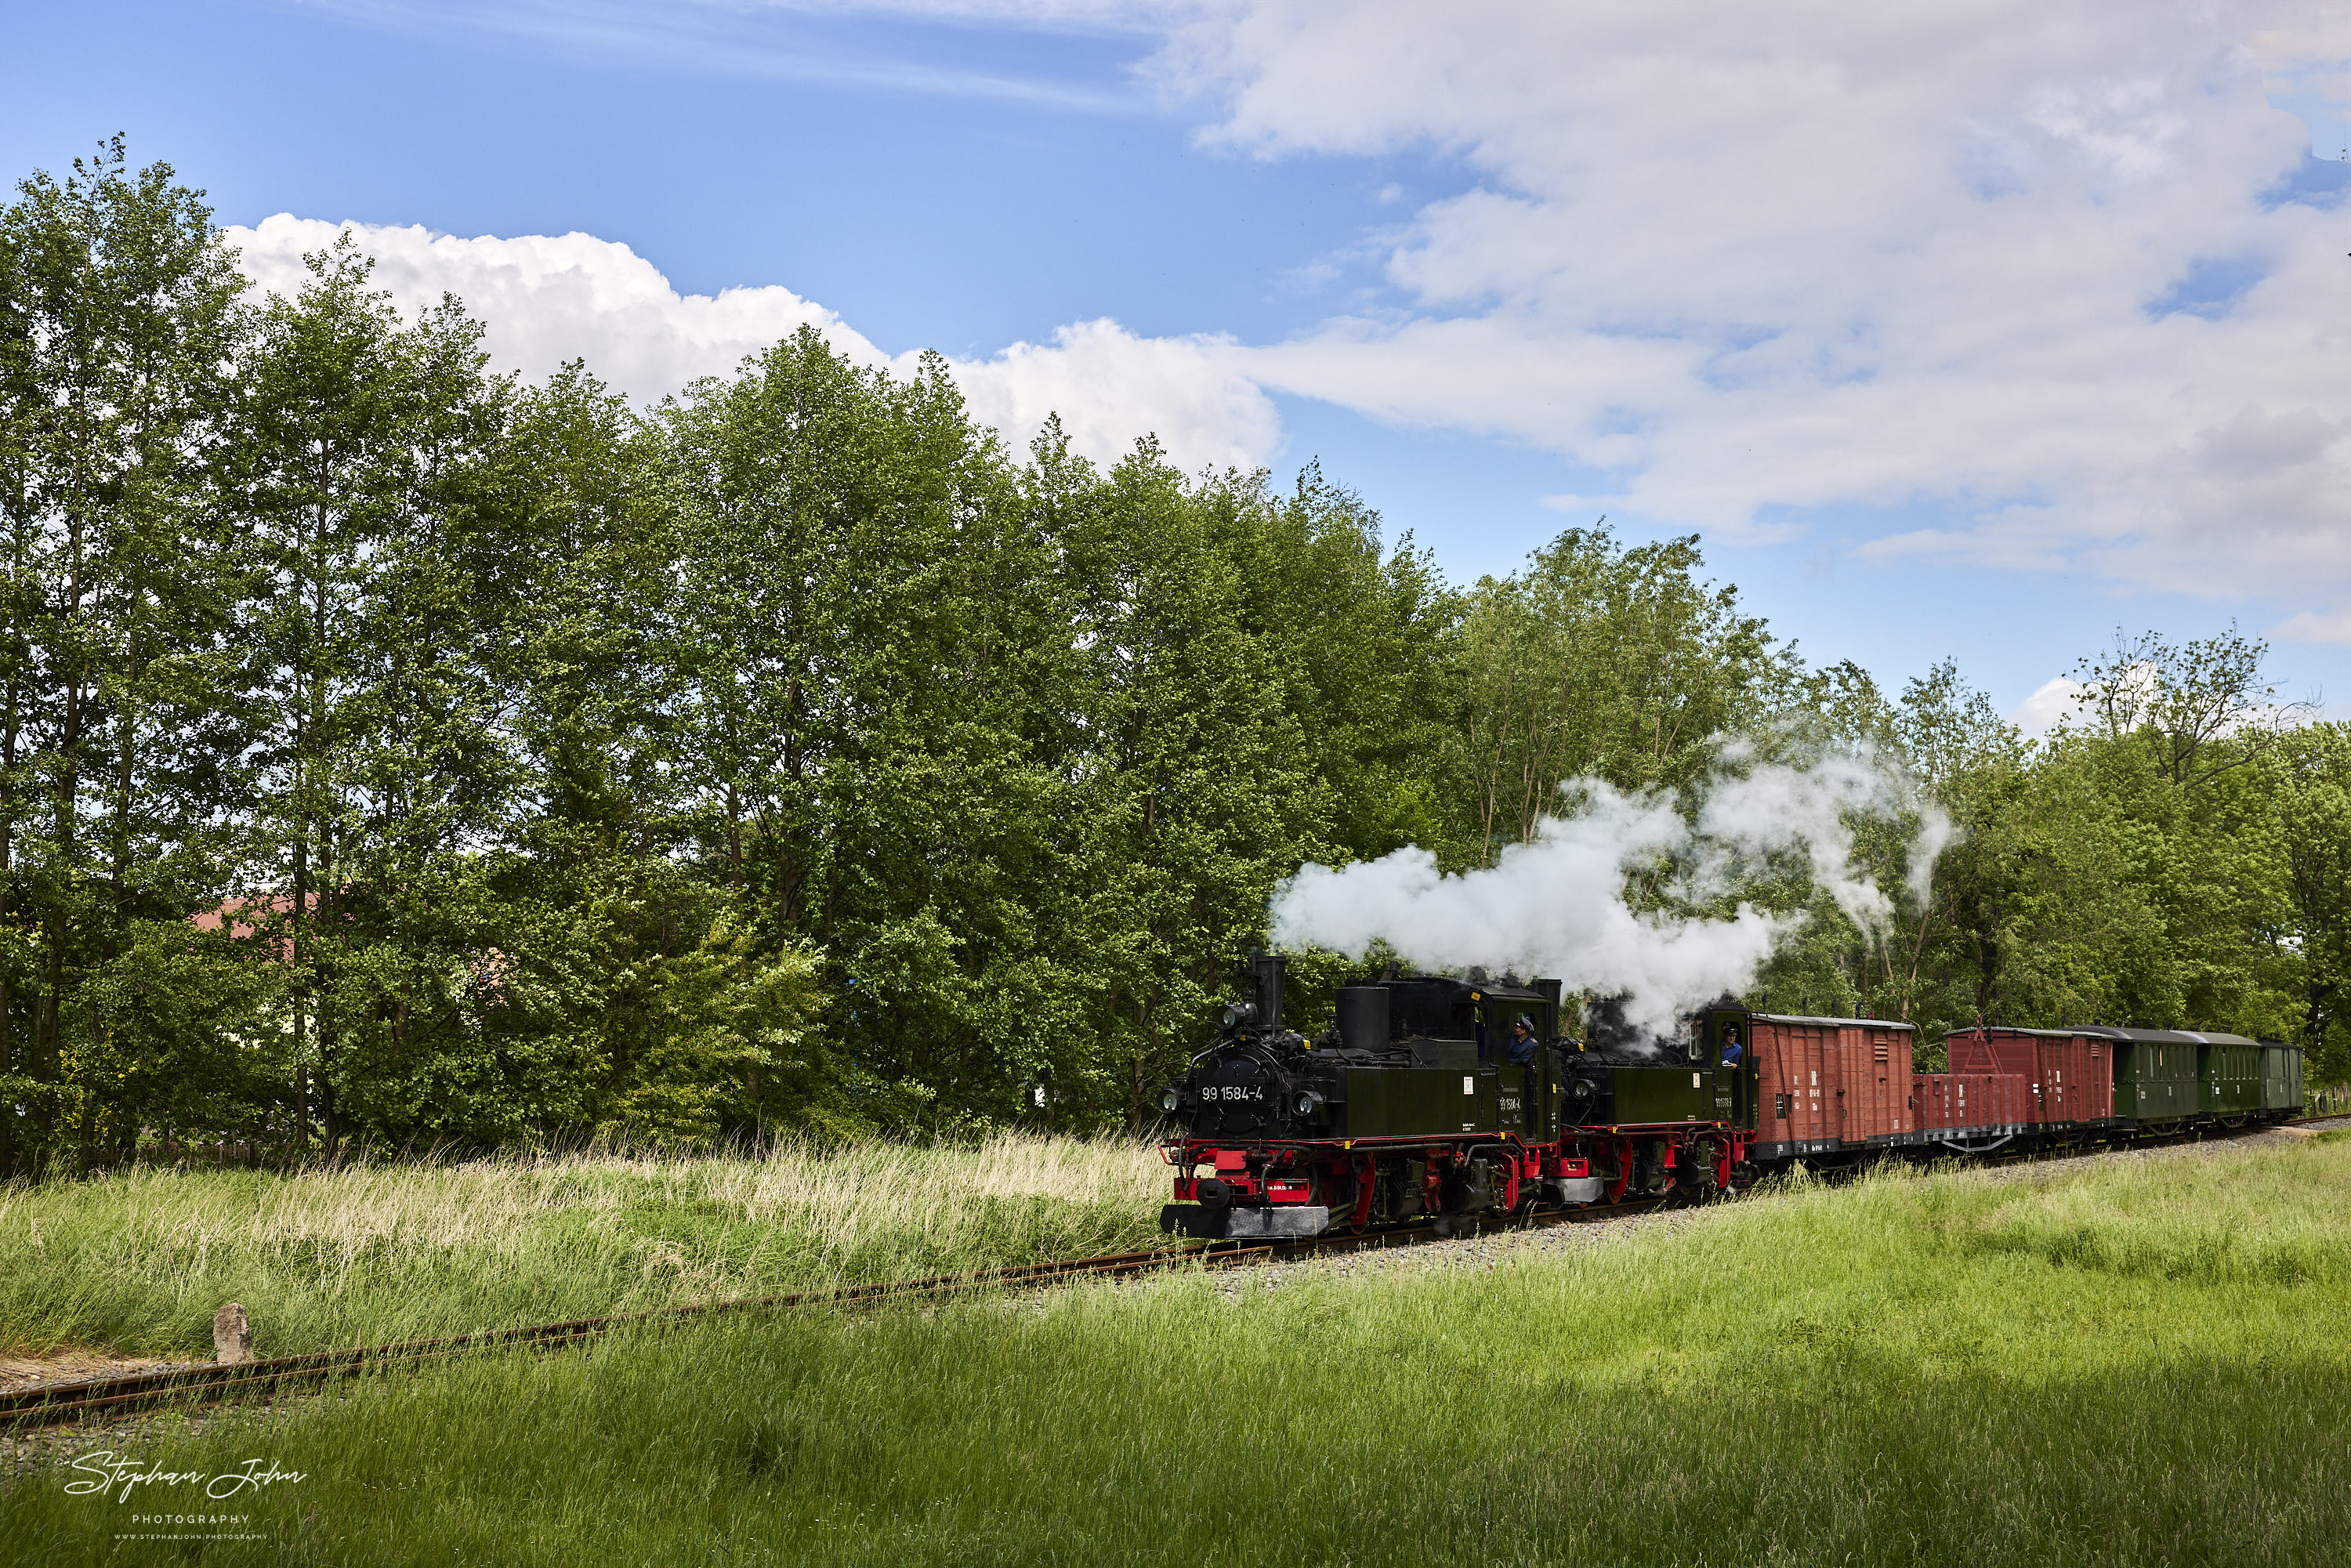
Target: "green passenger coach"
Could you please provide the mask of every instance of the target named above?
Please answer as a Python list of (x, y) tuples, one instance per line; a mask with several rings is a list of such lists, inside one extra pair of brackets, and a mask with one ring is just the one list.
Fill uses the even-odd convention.
[(2202, 1036), (2203, 1047), (2199, 1067), (2199, 1112), (2215, 1119), (2232, 1123), (2258, 1113), (2262, 1107), (2261, 1047), (2258, 1042), (2242, 1036), (2207, 1033)]
[(2304, 1101), (2303, 1051), (2299, 1047), (2273, 1040), (2261, 1041), (2262, 1085), (2261, 1107), (2264, 1113), (2294, 1114), (2302, 1111)]
[(2183, 1031), (2124, 1029), (2107, 1026), (2090, 1026), (2080, 1032), (2113, 1041), (2114, 1116), (2124, 1123), (2158, 1124), (2188, 1121), (2199, 1115), (2199, 1055), (2203, 1046), (2199, 1036)]
[(2220, 1032), (2127, 1029), (2093, 1025), (2079, 1031), (2114, 1042), (2114, 1113), (2120, 1122), (2147, 1125), (2213, 1122), (2234, 1125), (2254, 1117), (2269, 1119), (2298, 1113), (2301, 1107), (2301, 1052), (2298, 1047)]

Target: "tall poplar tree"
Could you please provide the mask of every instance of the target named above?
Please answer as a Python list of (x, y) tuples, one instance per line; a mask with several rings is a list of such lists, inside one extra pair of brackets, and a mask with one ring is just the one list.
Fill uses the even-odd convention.
[(311, 277), (294, 298), (272, 297), (259, 311), (242, 377), (236, 475), (239, 503), (250, 525), (256, 576), (246, 626), (257, 784), (247, 915), (283, 939), (294, 1145), (337, 1138), (336, 1107), (352, 1033), (404, 1040), (419, 993), (451, 1009), (440, 932), (465, 925), (452, 857), (469, 831), (478, 840), (497, 825), (497, 796), (510, 786), (495, 722), (504, 702), (482, 657), (473, 589), (484, 477), (498, 449), (504, 392), (485, 379), (478, 329), (453, 301), (409, 324), (371, 284), (371, 265), (348, 236), (307, 259)]
[(81, 991), (85, 982), (139, 946), (141, 922), (175, 921), (220, 881), (215, 853), (237, 739), (228, 723), (224, 636), (233, 601), (230, 538), (214, 483), (224, 430), (225, 369), (236, 346), (238, 278), (201, 198), (162, 162), (133, 172), (120, 137), (61, 182), (37, 173), (0, 216), (0, 509), (5, 508), (7, 631), (0, 656), (0, 1074), (16, 1079), (41, 1145), (118, 1143), (134, 1135), (91, 1085), (129, 1073), (114, 1058), (109, 1020)]

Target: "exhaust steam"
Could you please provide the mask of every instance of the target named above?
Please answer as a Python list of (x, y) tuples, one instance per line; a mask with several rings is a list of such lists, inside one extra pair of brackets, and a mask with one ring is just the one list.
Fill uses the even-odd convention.
[(1935, 860), (1956, 835), (1941, 810), (1917, 798), (1899, 767), (1869, 754), (1831, 757), (1803, 767), (1751, 762), (1751, 751), (1735, 746), (1687, 820), (1661, 794), (1629, 795), (1593, 778), (1562, 784), (1569, 810), (1541, 820), (1532, 840), (1506, 849), (1493, 868), (1441, 874), (1431, 852), (1415, 846), (1342, 869), (1309, 863), (1275, 893), (1270, 913), (1277, 945), (1321, 946), (1360, 956), (1379, 943), (1422, 969), (1453, 972), (1476, 965), (1560, 977), (1571, 990), (1624, 997), (1625, 1022), (1652, 1036), (1667, 1036), (1679, 1015), (1722, 995), (1745, 991), (1771, 951), (1805, 924), (1806, 915), (1767, 912), (1741, 900), (1725, 918), (1635, 909), (1626, 900), (1627, 877), (1652, 873), (1661, 894), (1687, 907), (1725, 899), (1772, 858), (1801, 854), (1813, 879), (1861, 929), (1883, 936), (1894, 912), (1891, 898), (1853, 862), (1855, 819), (1917, 817), (1907, 856), (1906, 883), (1923, 902)]

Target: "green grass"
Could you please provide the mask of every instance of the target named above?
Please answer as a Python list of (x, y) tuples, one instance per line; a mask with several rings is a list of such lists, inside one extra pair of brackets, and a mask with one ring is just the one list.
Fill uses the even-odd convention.
[(786, 1146), (761, 1156), (668, 1160), (591, 1155), (330, 1167), (292, 1174), (141, 1169), (101, 1179), (0, 1186), (0, 1354), (37, 1354), (63, 1348), (210, 1358), (213, 1312), (231, 1300), (248, 1309), (257, 1354), (269, 1355), (592, 1315), (832, 1283), (907, 1277), (1153, 1245), (1167, 1174), (1151, 1148), (1132, 1142), (1003, 1135), (971, 1149), (873, 1145), (828, 1153)]
[[(652, 1330), (565, 1357), (504, 1355), (383, 1378), (272, 1422), (248, 1416), (94, 1444), (206, 1474), (257, 1456), (308, 1476), (243, 1506), (260, 1542), (213, 1543), (190, 1557), (214, 1563), (1404, 1563), (1963, 1564), (2336, 1563), (2351, 1536), (2351, 1417), (2343, 1401), (2351, 1288), (2351, 1142), (2342, 1138), (2143, 1165), (2054, 1167), (2027, 1182), (1960, 1173), (1792, 1188), (1571, 1253), (1510, 1252), (1497, 1266), (1308, 1275), (1272, 1290), (1198, 1276), (886, 1312), (825, 1312)], [(54, 1562), (141, 1559), (163, 1548), (112, 1539), (132, 1511), (186, 1505), (73, 1497), (46, 1470), (0, 1491), (0, 1537)]]

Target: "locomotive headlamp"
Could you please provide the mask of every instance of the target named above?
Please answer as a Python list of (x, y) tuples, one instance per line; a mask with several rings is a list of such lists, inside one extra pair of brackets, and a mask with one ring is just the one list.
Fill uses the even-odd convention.
[(1229, 1030), (1254, 1020), (1257, 1015), (1257, 1008), (1253, 1002), (1240, 1002), (1227, 1008), (1222, 1016), (1223, 1028)]
[(1162, 1112), (1172, 1113), (1177, 1109), (1179, 1098), (1176, 1091), (1171, 1088), (1165, 1092), (1161, 1098)]
[(1311, 1115), (1323, 1102), (1323, 1098), (1320, 1093), (1311, 1090), (1304, 1090), (1298, 1092), (1293, 1101), (1293, 1107), (1297, 1114), (1301, 1117)]

